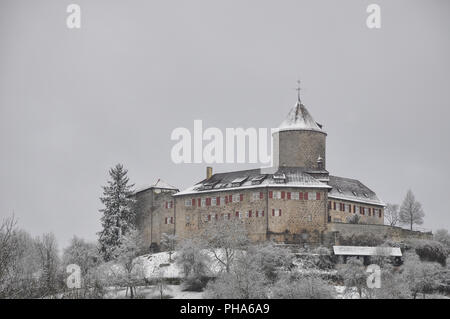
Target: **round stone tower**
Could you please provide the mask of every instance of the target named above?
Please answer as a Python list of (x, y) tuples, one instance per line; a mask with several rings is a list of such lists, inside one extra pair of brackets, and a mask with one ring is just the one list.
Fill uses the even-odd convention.
[(284, 167), (304, 167), (310, 169), (317, 169), (322, 170), (326, 169), (326, 132), (322, 130), (322, 126), (316, 122), (314, 120), (306, 108), (299, 99), (294, 107), (289, 113), (286, 119), (273, 134), (274, 158), (274, 165)]

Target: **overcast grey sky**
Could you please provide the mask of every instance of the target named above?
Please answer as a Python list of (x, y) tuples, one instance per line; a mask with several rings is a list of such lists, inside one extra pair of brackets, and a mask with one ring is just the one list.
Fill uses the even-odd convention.
[[(450, 128), (448, 124), (450, 103), (450, 0), (349, 1), (251, 0), (130, 1), (96, 0), (49, 1), (39, 0), (0, 0), (0, 195), (0, 218), (15, 212), (21, 226), (35, 235), (53, 231), (63, 247), (74, 234), (94, 240), (99, 229), (101, 185), (106, 183), (108, 169), (119, 161), (129, 168), (130, 179), (138, 185), (154, 183), (158, 177), (182, 189), (205, 177), (205, 164), (176, 165), (171, 162), (170, 151), (174, 143), (170, 139), (171, 130), (179, 126), (192, 129), (194, 119), (202, 119), (205, 127), (274, 127), (281, 123), (296, 100), (296, 78), (302, 79), (302, 98), (315, 120), (323, 124), (327, 134), (327, 167), (331, 174), (358, 179), (371, 188), (386, 202), (400, 203), (410, 187), (423, 205), (426, 215), (424, 228), (450, 228), (449, 196)], [(81, 30), (69, 30), (66, 26), (66, 6), (71, 3), (80, 4), (82, 12)], [(366, 8), (371, 2), (381, 5), (382, 28), (377, 31), (366, 27)], [(214, 171), (249, 168), (255, 165), (214, 165)]]

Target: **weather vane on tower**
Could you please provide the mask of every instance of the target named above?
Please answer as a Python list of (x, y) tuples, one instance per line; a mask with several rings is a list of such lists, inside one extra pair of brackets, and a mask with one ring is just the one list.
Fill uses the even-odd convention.
[(296, 90), (297, 92), (298, 102), (301, 103), (300, 92), (301, 90), (301, 86), (300, 88), (301, 81), (299, 80), (297, 80), (297, 86)]

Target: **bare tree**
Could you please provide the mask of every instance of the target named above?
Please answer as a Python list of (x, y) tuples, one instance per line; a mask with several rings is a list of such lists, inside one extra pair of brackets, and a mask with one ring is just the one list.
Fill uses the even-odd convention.
[(58, 253), (57, 242), (54, 234), (50, 233), (47, 233), (38, 238), (37, 237), (35, 244), (39, 260), (41, 267), (41, 280), (42, 296), (47, 297), (57, 292), (58, 288), (58, 268), (60, 264)]
[(200, 239), (195, 237), (193, 238), (186, 238), (178, 244), (176, 263), (182, 270), (184, 277), (183, 285), (185, 290), (194, 291), (201, 291), (206, 283), (205, 279), (209, 273), (208, 264), (210, 263), (210, 259), (204, 249), (205, 245)]
[(172, 254), (174, 253), (176, 244), (176, 239), (177, 239), (176, 235), (173, 234), (163, 233), (161, 237), (161, 243), (162, 249), (167, 251), (169, 255), (169, 263), (173, 262), (172, 261)]
[(448, 247), (450, 247), (450, 235), (447, 229), (439, 229), (435, 232), (434, 237), (435, 240), (440, 242)]
[(399, 206), (396, 204), (392, 204), (388, 203), (385, 208), (384, 215), (385, 219), (387, 224), (391, 226), (396, 226), (398, 223), (400, 218), (399, 213)]
[(408, 190), (407, 194), (401, 206), (400, 211), (400, 215), (399, 219), (401, 223), (406, 224), (410, 226), (410, 230), (413, 230), (413, 225), (416, 224), (420, 225), (423, 224), (423, 218), (425, 214), (424, 213), (420, 202), (416, 201), (415, 197), (412, 191)]
[(120, 284), (127, 287), (127, 291), (130, 290), (130, 298), (135, 298), (135, 287), (139, 281), (144, 279), (143, 261), (138, 258), (144, 251), (144, 246), (142, 238), (137, 230), (133, 228), (130, 228), (125, 236), (120, 240), (121, 244), (115, 251), (116, 255), (118, 256), (115, 261), (123, 268), (119, 280)]
[(8, 272), (11, 270), (11, 266), (14, 260), (15, 247), (15, 243), (13, 239), (16, 223), (14, 216), (3, 220), (0, 226), (0, 289), (2, 289), (5, 281), (9, 274)]
[(338, 273), (343, 280), (346, 287), (346, 293), (351, 292), (351, 290), (354, 286), (356, 288), (360, 298), (362, 298), (364, 290), (366, 286), (366, 281), (367, 275), (365, 271), (365, 268), (361, 260), (354, 258), (350, 258), (347, 260), (347, 264), (339, 265)]
[(229, 220), (225, 219), (213, 221), (208, 224), (203, 235), (204, 240), (208, 243), (208, 248), (220, 264), (225, 268), (226, 272), (230, 272), (230, 267), (234, 259), (236, 252), (237, 251), (245, 248), (248, 243), (248, 238), (246, 229), (241, 220), (236, 218)]

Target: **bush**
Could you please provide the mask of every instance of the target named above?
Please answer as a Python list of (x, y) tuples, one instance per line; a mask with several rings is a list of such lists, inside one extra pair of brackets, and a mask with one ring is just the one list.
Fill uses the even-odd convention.
[(314, 259), (314, 264), (320, 269), (326, 270), (327, 269), (333, 269), (336, 262), (336, 256), (332, 255), (330, 250), (328, 248), (320, 246), (314, 250), (313, 251), (314, 254), (318, 254), (318, 257)]
[(378, 246), (382, 244), (385, 240), (381, 235), (375, 234), (371, 232), (347, 232), (343, 233), (339, 233), (339, 237), (338, 239), (340, 245), (357, 246)]
[(426, 240), (420, 240), (415, 242), (415, 251), (422, 261), (426, 261), (437, 262), (444, 266), (446, 265), (446, 260), (449, 254), (448, 248), (441, 243), (436, 241)]
[(310, 276), (293, 277), (287, 276), (276, 283), (272, 288), (271, 297), (275, 299), (335, 299), (336, 293), (334, 287), (324, 280), (316, 276)]

